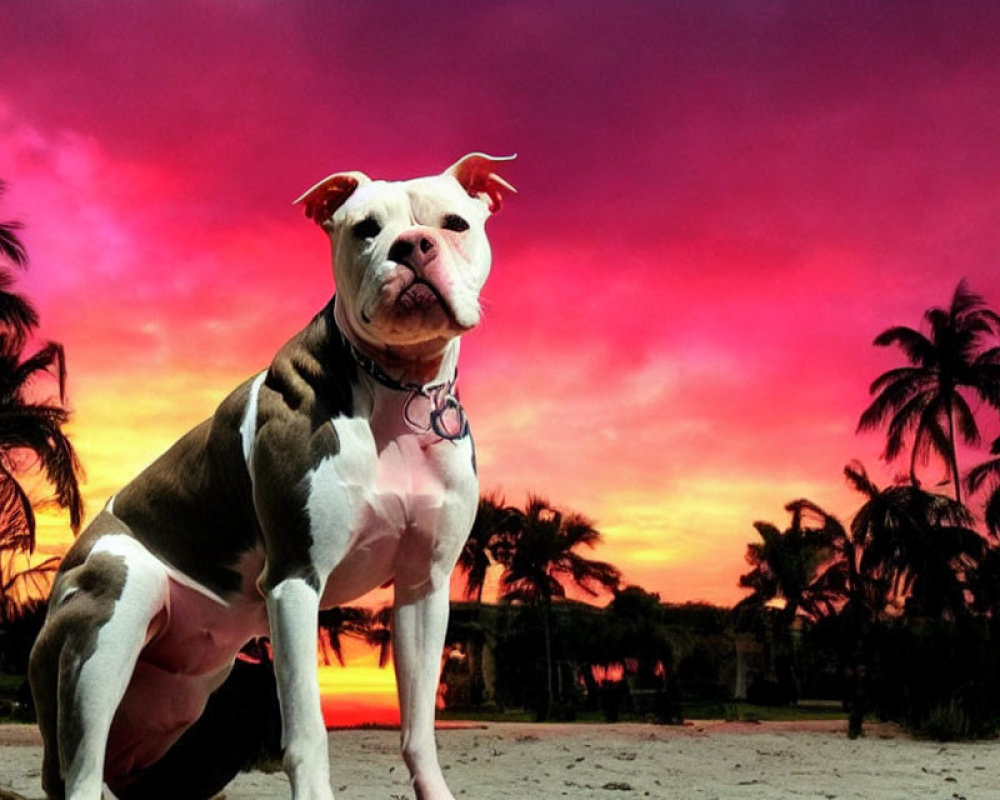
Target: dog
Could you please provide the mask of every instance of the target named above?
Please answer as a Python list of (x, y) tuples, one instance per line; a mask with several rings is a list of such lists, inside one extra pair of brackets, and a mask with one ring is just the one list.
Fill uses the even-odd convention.
[(481, 321), (479, 296), (492, 264), (485, 223), (513, 188), (495, 172), (506, 159), (473, 152), (439, 175), (398, 182), (373, 180), (361, 172), (334, 173), (296, 200), (331, 239), (336, 292), (327, 307), (281, 348), (268, 368), (232, 391), (210, 418), (189, 432), (109, 501), (68, 551), (53, 585), (47, 619), (32, 652), (29, 675), (44, 741), (43, 786), (50, 799), (95, 800), (106, 790), (122, 798), (200, 716), (210, 695), (229, 675), (238, 650), (253, 637), (270, 636), (281, 715), (283, 762), (294, 800), (333, 800), (317, 672), (317, 611), (347, 603), (377, 587), (393, 584), (393, 647), (401, 721), (401, 748), (418, 800), (453, 800), (439, 765), (434, 737), (435, 700), (449, 608), (449, 579), (477, 512), (478, 490), (474, 446), (456, 388), (459, 339)]

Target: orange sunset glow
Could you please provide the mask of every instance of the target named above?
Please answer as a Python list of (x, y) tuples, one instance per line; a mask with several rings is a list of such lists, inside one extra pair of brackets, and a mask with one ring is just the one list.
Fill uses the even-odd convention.
[[(904, 468), (881, 462), (882, 436), (854, 433), (873, 378), (900, 362), (898, 353), (871, 346), (875, 336), (892, 323), (917, 326), (926, 307), (947, 304), (961, 277), (995, 309), (1000, 306), (1000, 61), (995, 56), (1000, 10), (995, 4), (533, 2), (404, 4), (276, 3), (68, 3), (42, 0), (0, 6), (0, 178), (7, 182), (0, 218), (20, 220), (32, 264), (17, 284), (39, 307), (42, 337), (66, 345), (72, 438), (84, 465), (88, 520), (131, 477), (258, 369), (323, 306), (334, 291), (327, 238), (290, 202), (327, 173), (355, 169), (389, 180), (439, 172), (468, 151), (518, 155), (502, 172), (518, 191), (488, 224), (495, 260), (484, 294), (485, 321), (463, 341), (460, 386), (475, 438), (481, 486), (521, 505), (530, 491), (593, 518), (605, 541), (593, 554), (666, 601), (734, 604), (754, 520), (786, 521), (785, 503), (804, 496), (847, 519), (860, 503), (842, 480), (842, 466), (857, 457), (882, 484)], [(393, 670), (378, 670), (374, 653), (357, 645), (346, 668), (323, 668), (323, 691), (351, 719), (393, 719)], [(46, 511), (40, 521), (39, 552), (61, 553), (71, 538), (65, 518)], [(945, 477), (932, 462), (925, 482)]]

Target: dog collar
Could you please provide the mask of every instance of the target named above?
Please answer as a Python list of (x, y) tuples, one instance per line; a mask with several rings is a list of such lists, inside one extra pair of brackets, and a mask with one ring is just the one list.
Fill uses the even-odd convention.
[[(400, 381), (387, 374), (375, 361), (360, 351), (334, 322), (343, 343), (356, 363), (378, 383), (391, 390), (410, 393), (403, 410), (404, 422), (417, 434), (425, 434), (432, 431), (441, 438), (450, 441), (460, 440), (469, 434), (468, 421), (458, 396), (457, 385), (457, 369), (452, 380), (422, 384)], [(412, 406), (419, 396), (428, 399), (432, 406), (429, 417), (429, 423), (425, 425), (415, 418)]]

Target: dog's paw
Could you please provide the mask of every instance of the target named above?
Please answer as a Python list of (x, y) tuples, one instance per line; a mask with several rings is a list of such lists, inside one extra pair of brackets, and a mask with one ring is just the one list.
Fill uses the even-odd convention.
[(332, 788), (328, 785), (316, 784), (318, 785), (305, 787), (299, 786), (294, 789), (292, 795), (292, 800), (335, 800), (334, 794)]
[(414, 779), (413, 786), (415, 792), (416, 800), (455, 800), (453, 795), (445, 783), (443, 777), (438, 777), (425, 780)]

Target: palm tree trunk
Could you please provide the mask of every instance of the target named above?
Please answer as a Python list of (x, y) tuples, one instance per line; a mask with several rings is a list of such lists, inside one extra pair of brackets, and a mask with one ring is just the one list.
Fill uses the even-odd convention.
[(797, 704), (799, 696), (799, 660), (797, 635), (794, 629), (797, 615), (798, 604), (793, 604), (790, 609), (786, 608), (785, 619), (782, 620), (782, 634), (785, 639), (785, 645), (788, 649), (790, 690), (793, 694), (793, 703)]
[(552, 653), (551, 642), (551, 626), (550, 622), (551, 614), (551, 599), (547, 597), (543, 604), (543, 621), (546, 662), (547, 693), (545, 709), (545, 719), (549, 719), (551, 716), (554, 698)]
[(956, 502), (961, 503), (961, 481), (957, 459), (957, 447), (955, 437), (955, 431), (953, 407), (950, 398), (946, 403), (946, 410), (948, 421), (950, 452), (949, 454), (950, 462), (949, 466), (952, 472)]
[(853, 635), (852, 652), (849, 658), (852, 664), (851, 706), (848, 718), (848, 739), (855, 739), (863, 735), (863, 725), (867, 702), (866, 695), (866, 683), (867, 677), (864, 636), (858, 629)]
[(848, 739), (855, 739), (862, 735), (864, 718), (867, 707), (867, 654), (868, 630), (867, 621), (868, 611), (865, 607), (865, 595), (854, 546), (850, 540), (845, 540), (844, 545), (844, 553), (848, 569), (848, 605), (850, 612), (848, 619), (851, 628), (848, 635), (851, 643), (847, 660), (851, 665), (853, 682), (850, 688), (851, 704), (848, 720)]

